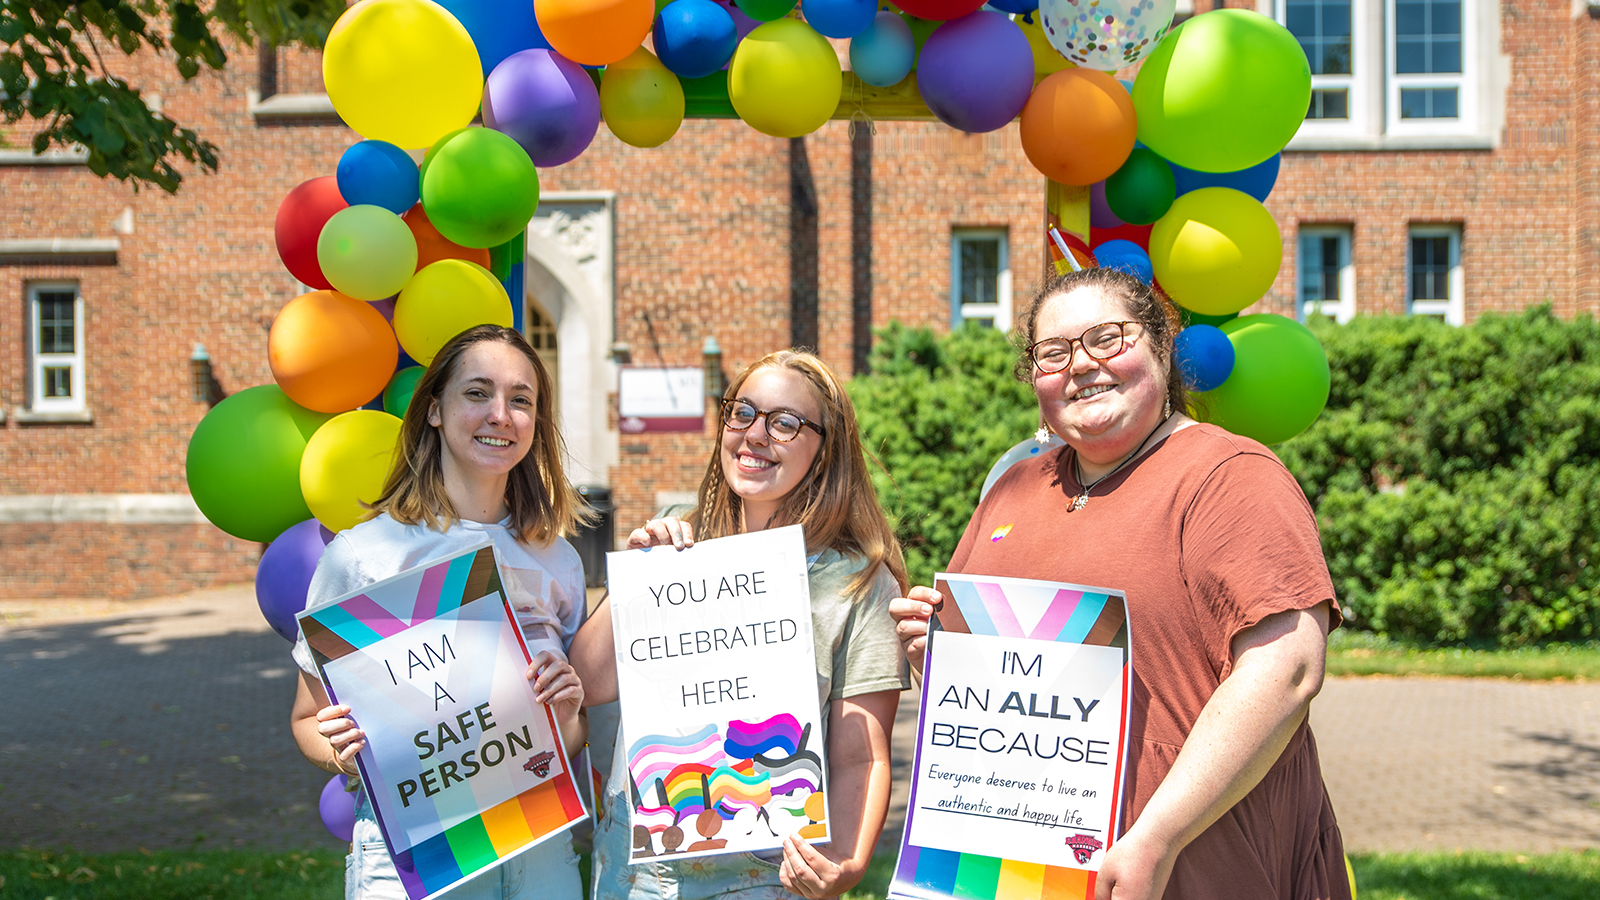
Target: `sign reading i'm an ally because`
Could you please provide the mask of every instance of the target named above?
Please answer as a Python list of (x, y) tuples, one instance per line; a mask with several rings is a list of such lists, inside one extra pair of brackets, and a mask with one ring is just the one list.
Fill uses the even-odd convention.
[(799, 525), (695, 543), (683, 551), (666, 546), (608, 554), (608, 573), (620, 696), (621, 734), (630, 784), (634, 863), (778, 848), (790, 833), (820, 844), (829, 839), (823, 746), (804, 538)]
[(943, 630), (931, 634), (926, 655), (916, 756), (905, 830), (889, 897), (932, 900), (955, 897), (1003, 900), (1086, 900), (1094, 896), (1096, 872), (1119, 832), (1131, 670), (1125, 600), (1119, 591), (1003, 577), (939, 574), (934, 585), (945, 597), (938, 619)]
[(485, 544), (407, 571), (301, 614), (298, 618), (332, 701), (349, 705), (368, 742), (356, 759), (389, 851), (410, 900), (431, 897), (558, 834), (585, 816), (552, 711), (538, 701), (525, 675), (531, 660), (503, 588), (491, 545)]

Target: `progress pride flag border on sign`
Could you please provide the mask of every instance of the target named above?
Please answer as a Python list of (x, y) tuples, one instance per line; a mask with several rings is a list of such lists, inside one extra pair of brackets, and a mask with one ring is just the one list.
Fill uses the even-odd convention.
[[(368, 742), (356, 759), (383, 836), (409, 899), (432, 897), (553, 836), (586, 817), (552, 711), (536, 701), (525, 672), (531, 658), (508, 601), (491, 546), (487, 543), (409, 570), (301, 614), (299, 620), (331, 701), (348, 703)], [(423, 791), (430, 773), (445, 783)], [(431, 689), (412, 683), (419, 668)], [(395, 671), (394, 656), (402, 659), (405, 671)]]

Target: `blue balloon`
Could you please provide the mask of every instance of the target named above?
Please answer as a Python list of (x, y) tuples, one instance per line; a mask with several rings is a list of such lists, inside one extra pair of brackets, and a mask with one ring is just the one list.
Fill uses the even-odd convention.
[(533, 0), (516, 0), (512, 3), (501, 0), (438, 0), (467, 30), (479, 54), (483, 74), (486, 78), (501, 61), (517, 52), (529, 49), (552, 49), (536, 22)]
[(1153, 280), (1153, 268), (1148, 254), (1134, 242), (1120, 239), (1105, 242), (1094, 248), (1093, 253), (1097, 263), (1103, 268), (1118, 269), (1149, 285)]
[(1195, 324), (1181, 330), (1175, 341), (1174, 360), (1185, 379), (1194, 390), (1209, 391), (1221, 385), (1230, 376), (1235, 364), (1235, 349), (1228, 335), (1214, 325)]
[(376, 140), (364, 140), (353, 145), (345, 151), (336, 167), (336, 181), (341, 195), (349, 205), (367, 204), (379, 206), (397, 214), (403, 214), (419, 201), (419, 175), (417, 166), (405, 151), (390, 143)]
[(801, 0), (801, 9), (806, 21), (813, 29), (827, 37), (839, 39), (854, 38), (872, 25), (878, 12), (878, 0)]
[(1025, 15), (1036, 11), (1039, 6), (1039, 0), (989, 0), (987, 5), (992, 8), (1007, 13), (1017, 15)]
[(734, 20), (727, 10), (710, 0), (672, 0), (655, 16), (653, 27), (654, 46), (661, 63), (681, 78), (700, 78), (721, 69), (731, 58), (738, 40)]
[(852, 70), (866, 84), (882, 87), (892, 86), (905, 79), (912, 69), (916, 55), (916, 45), (910, 27), (902, 17), (894, 13), (883, 11), (877, 13), (869, 26), (851, 40), (849, 54)]
[(1225, 173), (1207, 173), (1186, 168), (1169, 162), (1175, 177), (1178, 196), (1204, 187), (1226, 187), (1241, 191), (1254, 197), (1259, 201), (1265, 202), (1275, 184), (1280, 168), (1281, 154), (1276, 154), (1265, 161), (1247, 169)]

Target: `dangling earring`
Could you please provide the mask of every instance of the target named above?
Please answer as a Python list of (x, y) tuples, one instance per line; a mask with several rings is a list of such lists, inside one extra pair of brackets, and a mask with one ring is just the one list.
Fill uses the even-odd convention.
[(1164, 421), (1170, 417), (1172, 413), (1171, 406), (1170, 395), (1164, 399), (1163, 420)]
[(1040, 419), (1040, 426), (1034, 434), (1034, 440), (1041, 445), (1049, 444), (1053, 435), (1053, 431), (1045, 420), (1041, 410)]

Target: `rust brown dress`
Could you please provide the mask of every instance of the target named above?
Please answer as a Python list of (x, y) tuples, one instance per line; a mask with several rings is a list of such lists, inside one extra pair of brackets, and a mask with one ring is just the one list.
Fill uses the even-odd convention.
[[(1080, 491), (1069, 447), (1017, 464), (998, 481), (973, 516), (950, 564), (951, 572), (1019, 577), (1115, 588), (1126, 591), (1134, 671), (1124, 823), (1133, 823), (1171, 767), (1204, 705), (1231, 669), (1231, 639), (1273, 613), (1331, 603), (1331, 625), (1340, 621), (1312, 510), (1292, 476), (1266, 447), (1213, 426), (1197, 425), (1175, 432), (1134, 463), (1095, 486), (1084, 509), (1067, 511)], [(1316, 745), (1308, 724), (1302, 724), (1262, 782), (1178, 855), (1166, 900), (1349, 900), (1341, 835), (1322, 779)]]

